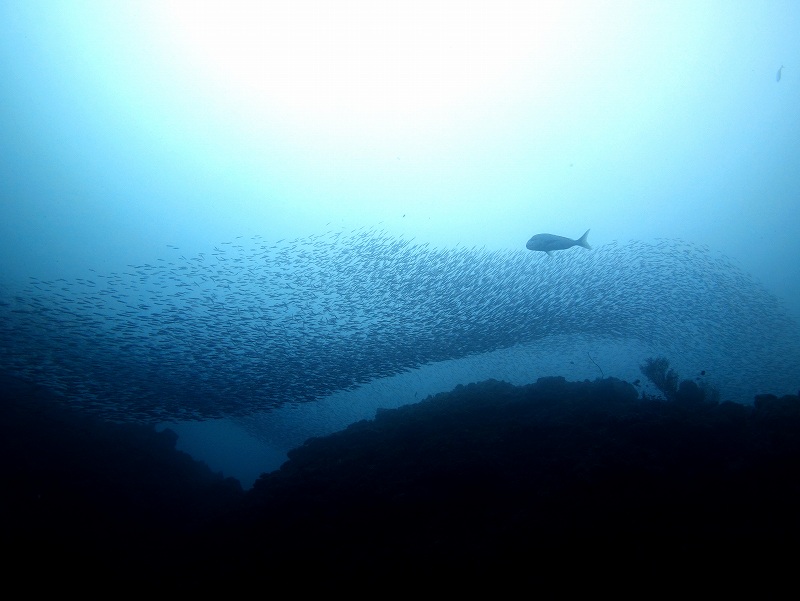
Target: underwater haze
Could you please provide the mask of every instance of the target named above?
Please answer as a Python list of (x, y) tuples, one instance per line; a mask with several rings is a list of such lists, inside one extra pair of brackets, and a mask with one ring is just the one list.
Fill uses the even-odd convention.
[[(113, 420), (169, 424), (192, 454), (248, 484), (307, 438), (459, 384), (493, 377), (523, 384), (551, 374), (576, 379), (616, 376), (634, 382), (646, 357), (665, 355), (682, 375), (706, 379), (725, 399), (747, 403), (758, 393), (796, 393), (800, 384), (800, 235), (800, 5), (795, 2), (463, 2), (456, 11), (451, 2), (75, 2), (11, 0), (0, 6), (0, 370), (50, 389), (71, 406)], [(547, 233), (578, 240), (587, 229), (589, 249), (577, 246), (548, 254), (525, 249), (532, 235)]]

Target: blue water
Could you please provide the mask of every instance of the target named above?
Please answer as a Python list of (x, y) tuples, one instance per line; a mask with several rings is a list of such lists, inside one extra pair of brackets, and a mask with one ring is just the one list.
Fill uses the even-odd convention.
[[(52, 389), (72, 406), (118, 420), (148, 421), (180, 431), (179, 445), (246, 484), (262, 470), (276, 469), (291, 446), (374, 414), (375, 408), (408, 403), (465, 382), (492, 377), (522, 383), (544, 376), (641, 378), (637, 365), (650, 355), (663, 354), (686, 376), (703, 372), (729, 399), (748, 403), (756, 392), (797, 392), (797, 322), (800, 317), (800, 240), (796, 234), (800, 149), (800, 9), (793, 1), (762, 4), (594, 2), (563, 7), (500, 2), (454, 14), (447, 4), (291, 3), (261, 8), (248, 3), (143, 2), (129, 5), (10, 1), (0, 11), (0, 369)], [(577, 238), (588, 228), (592, 251), (576, 247), (547, 256), (524, 248), (537, 232)]]

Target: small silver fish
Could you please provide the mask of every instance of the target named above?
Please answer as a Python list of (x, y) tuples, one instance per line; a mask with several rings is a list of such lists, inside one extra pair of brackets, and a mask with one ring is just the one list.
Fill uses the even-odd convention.
[(529, 239), (525, 247), (530, 250), (546, 252), (550, 256), (552, 256), (552, 251), (559, 250), (564, 250), (576, 246), (580, 246), (587, 249), (592, 249), (587, 241), (587, 237), (590, 230), (588, 230), (577, 240), (575, 240), (560, 236), (545, 233), (535, 235)]
[(782, 65), (777, 72), (776, 77), (776, 82), (780, 82), (782, 74), (782, 69), (785, 67)]

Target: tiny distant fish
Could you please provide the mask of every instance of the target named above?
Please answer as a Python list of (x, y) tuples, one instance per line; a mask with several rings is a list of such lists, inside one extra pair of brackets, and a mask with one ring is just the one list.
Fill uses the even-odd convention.
[(783, 64), (778, 70), (776, 76), (776, 82), (780, 82), (782, 74), (782, 69), (784, 68)]
[(535, 235), (527, 242), (526, 247), (529, 250), (546, 252), (550, 256), (552, 256), (552, 251), (569, 249), (574, 246), (580, 246), (587, 249), (592, 249), (587, 241), (587, 237), (590, 230), (587, 230), (577, 241), (569, 238), (545, 233)]

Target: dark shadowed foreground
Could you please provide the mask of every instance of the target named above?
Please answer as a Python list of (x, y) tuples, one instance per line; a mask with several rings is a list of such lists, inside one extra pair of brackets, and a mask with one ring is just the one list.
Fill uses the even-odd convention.
[(666, 571), (728, 559), (730, 567), (779, 554), (799, 540), (800, 398), (759, 396), (753, 406), (714, 401), (685, 388), (669, 401), (639, 398), (635, 387), (614, 378), (573, 384), (560, 378), (545, 378), (523, 388), (496, 381), (471, 384), (400, 409), (380, 411), (374, 420), (359, 422), (336, 434), (307, 441), (279, 471), (264, 475), (249, 492), (174, 449), (175, 437), (141, 425), (111, 425), (69, 412), (37, 390), (6, 380), (0, 424), (4, 467), (2, 540), (13, 558), (8, 573), (58, 574), (60, 584), (179, 584), (183, 587), (300, 585), (305, 577), (317, 582), (362, 581), (389, 574), (408, 585), (425, 576), (473, 578), (504, 572), (506, 578), (545, 579), (563, 568)]

